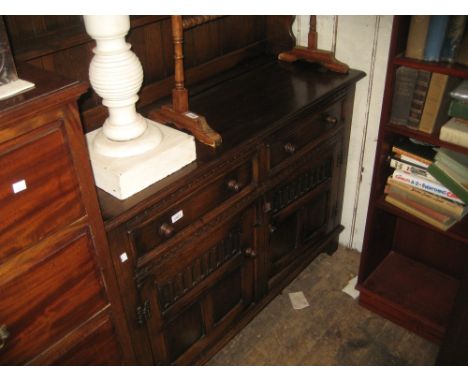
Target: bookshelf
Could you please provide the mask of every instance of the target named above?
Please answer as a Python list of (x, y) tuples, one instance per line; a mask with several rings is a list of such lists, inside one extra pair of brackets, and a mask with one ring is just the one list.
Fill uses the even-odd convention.
[(464, 79), (468, 78), (468, 68), (460, 64), (432, 63), (404, 57), (411, 16), (395, 16), (392, 33), (380, 126), (375, 159), (372, 185), (357, 287), (360, 291), (360, 304), (429, 340), (440, 343), (445, 335), (459, 287), (464, 276), (464, 271), (468, 265), (468, 215), (445, 232), (396, 207), (385, 201), (384, 191), (388, 177), (393, 171), (389, 163), (392, 147), (401, 137), (413, 138), (420, 141), (468, 155), (468, 148), (440, 140), (437, 133), (429, 134), (400, 125), (390, 123), (396, 69), (403, 66)]

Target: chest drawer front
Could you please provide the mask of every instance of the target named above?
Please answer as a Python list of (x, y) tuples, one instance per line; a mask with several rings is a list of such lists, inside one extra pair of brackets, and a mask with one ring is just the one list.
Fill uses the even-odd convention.
[(288, 159), (296, 156), (303, 148), (314, 140), (322, 136), (326, 131), (330, 131), (342, 125), (341, 115), (342, 107), (342, 101), (338, 101), (325, 109), (322, 112), (293, 121), (287, 128), (284, 128), (272, 137), (268, 144), (269, 148), (270, 162), (270, 170), (274, 168)]
[(160, 244), (170, 239), (175, 236), (184, 228), (223, 203), (240, 195), (248, 186), (252, 181), (252, 162), (248, 161), (233, 170), (226, 175), (199, 189), (164, 212), (153, 216), (141, 223), (130, 225), (135, 227), (130, 229), (130, 237), (137, 255), (141, 256), (155, 248)]
[(3, 258), (27, 247), (51, 234), (58, 229), (76, 220), (84, 214), (77, 177), (73, 169), (72, 161), (66, 145), (66, 139), (63, 134), (62, 123), (58, 121), (51, 124), (44, 126), (33, 133), (4, 143), (0, 145), (0, 177), (2, 181), (0, 185), (0, 215), (2, 219), (0, 230), (0, 246), (2, 250), (0, 256), (0, 263)]
[(6, 326), (10, 335), (0, 353), (0, 364), (24, 364), (69, 333), (95, 314), (108, 305), (100, 275), (93, 260), (94, 252), (90, 232), (86, 229), (73, 238), (67, 237), (55, 240), (55, 236), (43, 244), (21, 253), (18, 260), (9, 260), (15, 264), (6, 264), (6, 268), (12, 270), (18, 266), (22, 272), (13, 277), (9, 273), (0, 275), (0, 323)]

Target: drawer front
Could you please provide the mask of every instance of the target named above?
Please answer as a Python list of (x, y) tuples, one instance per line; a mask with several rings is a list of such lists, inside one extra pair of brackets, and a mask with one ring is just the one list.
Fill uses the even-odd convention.
[(68, 151), (61, 120), (38, 129), (32, 133), (4, 143), (0, 145), (0, 178), (2, 182), (0, 186), (0, 215), (2, 219), (2, 224), (0, 230), (0, 262), (10, 255), (31, 245), (41, 240), (60, 228), (65, 226), (83, 216), (85, 212), (81, 199), (77, 177), (74, 171), (72, 160)]
[(251, 215), (253, 212), (249, 210), (240, 217), (235, 218), (214, 231), (203, 240), (190, 244), (190, 248), (184, 248), (177, 254), (154, 267), (150, 278), (151, 282), (146, 282), (142, 294), (144, 300), (151, 302), (153, 314), (147, 324), (156, 364), (185, 364), (190, 363), (221, 335), (223, 331), (249, 307), (253, 300), (254, 276), (254, 253), (251, 247), (253, 240)]
[(122, 352), (117, 342), (113, 324), (111, 318), (107, 309), (70, 334), (65, 339), (43, 353), (30, 364), (35, 365), (88, 366), (109, 366), (122, 364)]
[(185, 198), (161, 214), (159, 211), (142, 223), (130, 223), (130, 238), (137, 256), (141, 256), (155, 248), (160, 244), (177, 235), (182, 229), (200, 218), (206, 213), (219, 206), (223, 203), (240, 195), (248, 186), (252, 181), (252, 162), (248, 161), (235, 169), (224, 176), (217, 179), (211, 183)]
[(314, 140), (322, 136), (327, 130), (331, 131), (342, 125), (342, 101), (339, 101), (326, 108), (323, 112), (302, 118), (292, 122), (272, 137), (268, 142), (270, 161), (270, 170), (274, 168), (288, 159), (296, 156), (303, 148)]
[[(61, 234), (59, 239), (55, 235), (44, 243), (15, 256), (2, 266), (0, 276), (0, 325), (5, 325), (9, 333), (4, 346), (0, 351), (0, 364), (12, 365), (27, 363), (108, 305), (100, 273), (96, 268), (94, 261), (94, 251), (90, 233), (86, 228)], [(18, 272), (12, 276), (13, 271)]]

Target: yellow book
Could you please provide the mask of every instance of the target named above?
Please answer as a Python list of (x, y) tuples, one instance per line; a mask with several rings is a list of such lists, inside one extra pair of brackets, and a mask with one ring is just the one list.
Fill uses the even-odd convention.
[(395, 198), (390, 195), (385, 195), (385, 201), (416, 217), (433, 226), (444, 231), (448, 230), (452, 226), (457, 222), (455, 219), (451, 219), (446, 222), (441, 222), (421, 212), (414, 208), (409, 206), (403, 202)]

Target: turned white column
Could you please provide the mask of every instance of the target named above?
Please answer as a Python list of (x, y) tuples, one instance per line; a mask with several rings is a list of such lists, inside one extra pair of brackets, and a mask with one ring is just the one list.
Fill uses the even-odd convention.
[(89, 70), (89, 78), (92, 86), (96, 93), (103, 98), (102, 103), (109, 109), (109, 116), (103, 125), (101, 133), (96, 136), (94, 142), (95, 151), (103, 155), (117, 157), (123, 157), (141, 154), (157, 146), (161, 140), (161, 133), (157, 127), (148, 130), (146, 121), (136, 110), (135, 105), (138, 99), (137, 94), (143, 82), (143, 70), (140, 62), (136, 55), (131, 51), (131, 45), (125, 41), (125, 37), (130, 27), (129, 17), (117, 15), (105, 16), (88, 15), (84, 17), (86, 31), (97, 42)]
[(139, 59), (131, 50), (131, 46), (125, 39), (130, 27), (130, 16), (110, 15), (85, 15), (84, 20), (87, 33), (97, 42), (93, 51), (94, 55), (89, 68), (89, 77), (92, 87), (103, 100), (102, 104), (108, 108), (109, 116), (100, 129), (87, 134), (88, 146), (97, 186), (120, 199), (125, 199), (191, 162), (195, 159), (195, 145), (193, 137), (145, 118), (136, 111), (137, 94), (143, 84), (143, 70)]

